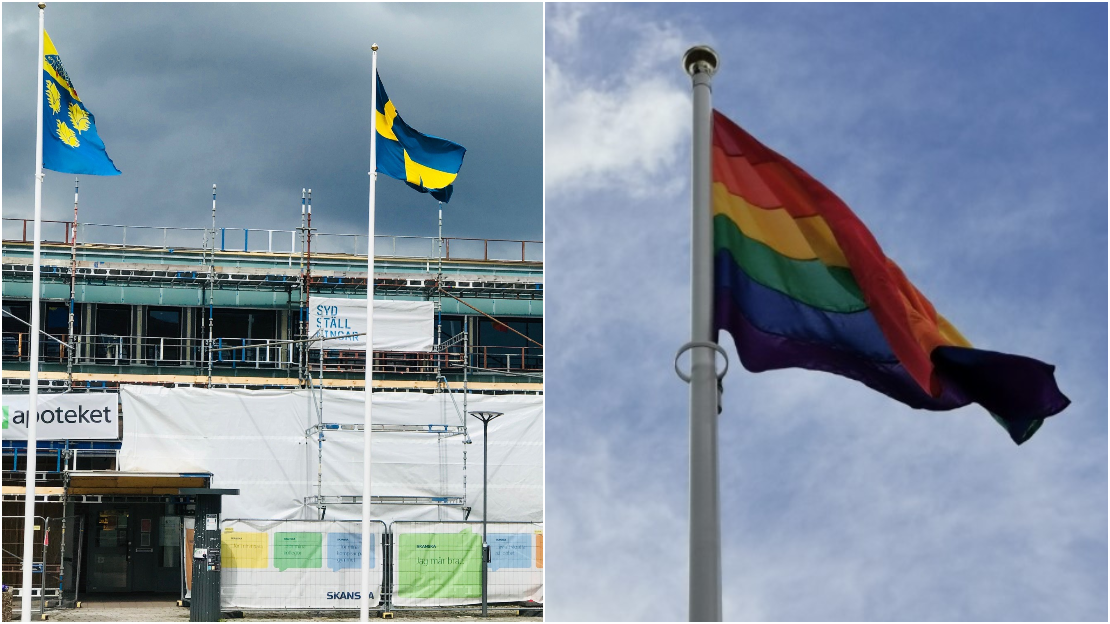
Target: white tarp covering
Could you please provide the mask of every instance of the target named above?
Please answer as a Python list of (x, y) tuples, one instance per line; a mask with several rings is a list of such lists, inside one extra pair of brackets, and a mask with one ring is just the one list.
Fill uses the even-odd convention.
[[(360, 559), (362, 550), (361, 522), (307, 521), (225, 520), (222, 525), (221, 607), (249, 609), (358, 609), (361, 587)], [(384, 567), (382, 541), (385, 525), (375, 521), (371, 526), (372, 540), (371, 549), (370, 608), (380, 603)]]
[[(429, 301), (375, 300), (374, 307), (373, 344), (376, 351), (432, 351), (434, 338), (434, 303)], [(347, 335), (366, 332), (366, 299), (311, 297), (309, 308), (309, 331), (325, 337), (334, 336), (347, 336), (323, 341), (324, 348), (341, 349), (365, 348), (365, 336), (348, 336)]]
[[(361, 495), (363, 434), (356, 431), (327, 431), (322, 441), (304, 434), (319, 418), (305, 391), (217, 389), (122, 386), (124, 432), (120, 458), (120, 470), (160, 472), (212, 472), (214, 488), (240, 488), (240, 495), (224, 497), (224, 517), (283, 519), (317, 519), (318, 509), (304, 505), (304, 497), (316, 495), (319, 477), (324, 495)], [(466, 505), (473, 509), (469, 519), (480, 519), (482, 506), (482, 424), (470, 416), (468, 421), (471, 444), (464, 444), (464, 436), (448, 437), (425, 433), (376, 432), (373, 436), (372, 492), (376, 496), (463, 496), (465, 479)], [(467, 410), (494, 410), (506, 413), (489, 424), (489, 519), (533, 522), (543, 520), (543, 397), (534, 395), (471, 395), (467, 396)], [(454, 394), (455, 403), (445, 394), (374, 392), (374, 424), (409, 425), (461, 425), (462, 394)], [(465, 512), (457, 506), (374, 504), (373, 517), (384, 520), (462, 520)], [(364, 392), (323, 391), (322, 423), (362, 423)], [(326, 519), (360, 519), (359, 505), (329, 504)], [(323, 471), (318, 477), (321, 455)]]
[[(119, 438), (118, 410), (119, 404), (119, 394), (113, 393), (78, 393), (38, 394), (36, 440), (91, 440), (108, 439), (115, 440)], [(29, 395), (4, 393), (2, 401), (2, 431), (4, 440), (28, 440)]]
[[(482, 524), (473, 522), (448, 522), (426, 523), (396, 522), (391, 527), (393, 538), (393, 606), (449, 606), (481, 603), (481, 562)], [(488, 568), (488, 602), (543, 601), (543, 525), (539, 523), (507, 523), (489, 522), (487, 528), (490, 557)]]

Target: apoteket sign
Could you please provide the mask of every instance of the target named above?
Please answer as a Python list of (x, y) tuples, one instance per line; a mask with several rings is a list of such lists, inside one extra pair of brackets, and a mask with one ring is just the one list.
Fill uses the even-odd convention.
[[(120, 400), (117, 392), (107, 393), (38, 394), (36, 438), (40, 440), (88, 440), (119, 439), (118, 405)], [(2, 409), (2, 431), (4, 440), (26, 440), (28, 436), (29, 395), (4, 394)]]

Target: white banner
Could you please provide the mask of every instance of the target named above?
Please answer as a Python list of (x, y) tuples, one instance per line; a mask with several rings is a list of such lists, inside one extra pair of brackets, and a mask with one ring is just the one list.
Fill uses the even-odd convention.
[[(431, 351), (434, 343), (434, 303), (429, 301), (374, 300), (373, 349), (381, 351)], [(311, 297), (309, 308), (309, 334), (319, 332), (322, 337), (338, 337), (322, 342), (324, 348), (339, 349), (352, 349), (365, 348), (365, 336), (348, 336), (366, 331), (366, 299)]]
[[(361, 593), (361, 566), (362, 547), (361, 522), (307, 521), (228, 520), (223, 522), (221, 545), (221, 608), (251, 609), (358, 609)], [(372, 542), (368, 551), (370, 559), (370, 608), (380, 604), (384, 565), (381, 547), (385, 524), (375, 521), (370, 525)]]
[[(391, 527), (393, 535), (393, 606), (449, 606), (481, 603), (481, 562), (482, 524), (478, 522), (394, 522)], [(488, 602), (543, 602), (543, 523), (513, 523), (491, 522), (487, 526), (490, 557), (488, 568)]]
[[(113, 393), (86, 393), (38, 394), (38, 413), (36, 433), (37, 440), (83, 440), (120, 439), (118, 415), (119, 394)], [(4, 440), (27, 440), (29, 394), (6, 394), (2, 398), (2, 430)]]
[[(303, 391), (183, 388), (152, 386), (122, 386), (121, 395), (126, 418), (119, 470), (146, 472), (212, 472), (212, 488), (240, 488), (240, 495), (224, 497), (224, 517), (287, 519), (316, 519), (320, 509), (304, 504), (305, 497), (362, 494), (363, 435), (356, 431), (326, 431), (323, 436), (305, 434), (307, 429), (318, 422), (344, 424), (363, 422), (364, 391), (326, 390), (314, 400)], [(463, 418), (464, 410), (492, 410), (506, 414), (489, 423), (489, 517), (537, 522), (543, 520), (543, 396), (533, 395), (476, 395), (374, 392), (374, 423), (378, 425), (417, 425), (427, 428), (469, 424), (469, 445), (466, 436), (387, 430), (373, 436), (373, 486), (375, 495), (414, 497), (464, 496), (475, 520), (482, 508), (482, 426), (473, 417)], [(375, 519), (414, 520), (464, 519), (462, 506), (374, 504)], [(328, 505), (327, 519), (360, 519), (359, 504)]]

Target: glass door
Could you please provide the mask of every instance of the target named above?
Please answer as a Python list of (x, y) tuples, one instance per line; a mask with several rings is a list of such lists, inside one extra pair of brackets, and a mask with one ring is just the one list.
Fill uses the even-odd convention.
[(130, 540), (129, 535), (129, 511), (125, 509), (102, 509), (94, 514), (93, 530), (89, 532), (89, 541), (88, 550), (89, 556), (87, 592), (125, 592), (130, 590), (128, 573)]

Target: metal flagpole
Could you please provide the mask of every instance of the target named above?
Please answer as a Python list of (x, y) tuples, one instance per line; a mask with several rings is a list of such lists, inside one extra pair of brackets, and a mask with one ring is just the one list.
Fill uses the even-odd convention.
[(692, 202), (692, 339), (682, 350), (691, 350), (690, 389), (690, 526), (689, 621), (722, 621), (722, 601), (718, 456), (718, 425), (719, 401), (715, 351), (721, 350), (715, 343), (712, 329), (713, 305), (713, 236), (710, 206), (711, 178), (711, 79), (718, 66), (718, 56), (708, 46), (697, 46), (688, 50), (683, 57), (683, 67), (691, 77), (693, 89)]
[[(438, 204), (438, 236), (437, 243), (438, 247), (437, 252), (438, 261), (436, 282), (437, 286), (441, 286), (442, 282), (443, 241), (442, 230), (442, 200)], [(439, 304), (437, 311), (436, 345), (438, 346), (442, 340), (442, 290), (437, 295)]]
[(28, 623), (31, 618), (31, 600), (33, 593), (32, 575), (34, 530), (35, 486), (37, 463), (38, 374), (40, 316), (41, 208), (43, 171), (43, 101), (44, 85), (43, 70), (44, 46), (44, 15), (45, 3), (39, 3), (39, 32), (37, 56), (36, 145), (33, 263), (29, 373), (29, 411), (26, 417), (28, 438), (27, 447), (22, 572), (21, 620)]
[(216, 246), (215, 242), (216, 236), (216, 196), (217, 186), (213, 183), (212, 190), (212, 216), (211, 263), (208, 276), (208, 318), (207, 327), (208, 331), (207, 344), (207, 388), (211, 390), (213, 366), (212, 351), (215, 347), (213, 325), (213, 317), (215, 278), (215, 254)]
[(376, 147), (377, 101), (377, 56), (378, 44), (371, 45), (372, 56), (371, 117), (372, 121), (370, 155), (370, 182), (368, 208), (368, 255), (367, 260), (366, 341), (363, 476), (362, 509), (362, 541), (360, 611), (360, 621), (368, 623), (370, 582), (369, 549), (373, 548), (370, 531), (371, 513), (372, 374), (373, 358), (373, 315), (375, 219), (375, 191), (377, 151)]

